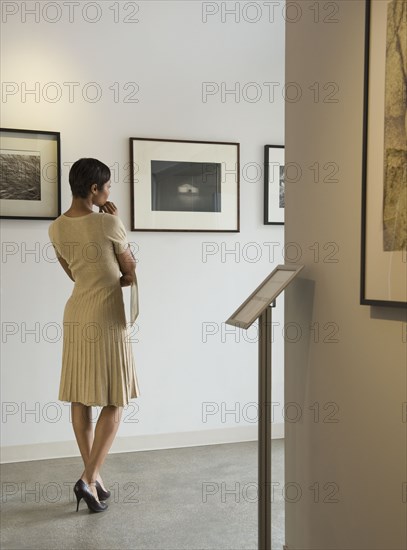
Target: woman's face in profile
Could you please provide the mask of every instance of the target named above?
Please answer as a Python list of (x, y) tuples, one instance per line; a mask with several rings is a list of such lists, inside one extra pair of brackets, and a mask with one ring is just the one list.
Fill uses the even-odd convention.
[(107, 201), (109, 197), (110, 193), (110, 192), (111, 183), (110, 180), (104, 184), (101, 190), (100, 191), (99, 189), (95, 195), (93, 195), (93, 204), (97, 206), (103, 206)]

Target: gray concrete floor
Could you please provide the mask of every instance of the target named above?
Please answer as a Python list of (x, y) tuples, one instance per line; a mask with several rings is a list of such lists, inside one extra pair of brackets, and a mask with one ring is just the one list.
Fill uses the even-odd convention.
[[(6, 464), (1, 467), (2, 489), (1, 550), (44, 549), (153, 550), (257, 550), (257, 441), (205, 446), (115, 454), (108, 455), (102, 471), (102, 477), (107, 488), (112, 491), (108, 510), (102, 513), (91, 513), (82, 499), (77, 514), (73, 486), (82, 473), (82, 462), (80, 458), (69, 458)], [(284, 503), (281, 489), (284, 484), (284, 439), (272, 441), (272, 478), (276, 488), (272, 501), (272, 528), (273, 550), (281, 550), (284, 542)]]

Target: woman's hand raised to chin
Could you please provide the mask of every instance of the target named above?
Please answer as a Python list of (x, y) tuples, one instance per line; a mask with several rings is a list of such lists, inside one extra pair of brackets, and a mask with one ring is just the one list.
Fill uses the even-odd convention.
[(117, 208), (113, 202), (111, 202), (107, 201), (104, 205), (99, 207), (99, 212), (109, 213), (110, 214), (114, 215), (118, 215), (118, 211)]

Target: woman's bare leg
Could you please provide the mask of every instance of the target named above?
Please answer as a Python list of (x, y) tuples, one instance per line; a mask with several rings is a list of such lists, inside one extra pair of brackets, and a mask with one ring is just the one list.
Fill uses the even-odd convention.
[[(78, 402), (73, 402), (71, 405), (71, 415), (74, 432), (77, 442), (83, 461), (85, 469), (89, 459), (94, 440), (94, 436), (92, 418), (92, 407)], [(96, 479), (99, 481), (103, 489), (105, 489), (103, 482), (99, 474)], [(83, 478), (85, 471), (84, 471), (81, 478)]]
[[(85, 466), (85, 471), (81, 478), (88, 484), (93, 483), (98, 479), (100, 469), (113, 442), (120, 424), (123, 407), (109, 406), (104, 406), (100, 414), (95, 429), (93, 444)], [(94, 494), (96, 493), (96, 488), (92, 484), (90, 487)]]
[(85, 467), (89, 457), (93, 443), (93, 428), (91, 418), (92, 411), (91, 407), (74, 401), (71, 405), (71, 412), (73, 428), (74, 432)]

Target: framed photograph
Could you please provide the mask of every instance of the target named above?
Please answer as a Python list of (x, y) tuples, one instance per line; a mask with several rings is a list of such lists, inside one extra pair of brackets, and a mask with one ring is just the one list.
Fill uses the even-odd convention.
[(131, 180), (131, 215), (132, 231), (178, 231), (239, 232), (239, 144), (235, 143), (158, 139), (139, 138), (130, 138)]
[(54, 219), (61, 214), (60, 197), (60, 133), (43, 131), (0, 128), (0, 159), (1, 163), (0, 178), (0, 217), (12, 219)]
[(363, 160), (362, 179), (361, 277), (360, 303), (366, 305), (407, 307), (407, 153), (406, 68), (405, 64), (407, 37), (406, 25), (407, 17), (407, 2), (396, 1), (368, 0), (366, 4), (364, 94)]
[(284, 219), (285, 191), (284, 172), (285, 167), (284, 154), (284, 146), (278, 145), (265, 145), (264, 160), (264, 224), (279, 225), (284, 225)]

